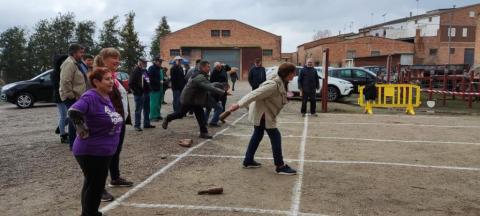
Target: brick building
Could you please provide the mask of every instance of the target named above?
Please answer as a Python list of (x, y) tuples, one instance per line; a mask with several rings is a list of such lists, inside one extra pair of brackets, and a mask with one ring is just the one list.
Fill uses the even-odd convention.
[(414, 64), (467, 64), (472, 65), (474, 60), (474, 55), (476, 32), (476, 22), (480, 9), (480, 4), (475, 4), (458, 8), (440, 9), (432, 11), (416, 16), (411, 16), (364, 28), (359, 30), (360, 35), (381, 37), (400, 40), (414, 42), (415, 44), (415, 53)]
[(339, 67), (346, 66), (353, 66), (354, 64), (353, 60), (357, 57), (364, 57), (385, 55), (389, 55), (399, 53), (414, 53), (414, 45), (412, 43), (380, 37), (368, 36), (361, 36), (357, 34), (349, 34), (347, 35), (341, 35), (317, 40), (303, 44), (297, 47), (297, 51), (294, 58), (295, 62), (300, 65), (304, 64), (307, 58), (312, 58), (316, 65), (322, 65), (323, 49), (329, 48), (329, 61), (331, 66)]
[(236, 20), (206, 20), (193, 25), (168, 34), (160, 39), (161, 58), (168, 60), (172, 59), (176, 56), (182, 56), (194, 62), (198, 59), (204, 59), (212, 62), (219, 61), (240, 68), (240, 77), (246, 79), (248, 75), (248, 71), (253, 64), (256, 57), (262, 59), (264, 66), (277, 65), (281, 62), (281, 37), (263, 30), (254, 27)]

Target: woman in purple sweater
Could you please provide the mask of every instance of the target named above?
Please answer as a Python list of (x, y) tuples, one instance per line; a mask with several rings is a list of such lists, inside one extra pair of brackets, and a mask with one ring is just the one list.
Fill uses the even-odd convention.
[(89, 80), (93, 88), (85, 92), (77, 102), (69, 109), (68, 114), (75, 126), (77, 131), (77, 136), (74, 142), (72, 151), (84, 174), (84, 181), (81, 194), (82, 216), (99, 215), (103, 215), (98, 210), (108, 171), (111, 160), (116, 151), (119, 141), (120, 134), (123, 123), (123, 119), (121, 115), (117, 113), (109, 98), (109, 94), (112, 90), (114, 83), (111, 72), (108, 69), (99, 67), (89, 74)]

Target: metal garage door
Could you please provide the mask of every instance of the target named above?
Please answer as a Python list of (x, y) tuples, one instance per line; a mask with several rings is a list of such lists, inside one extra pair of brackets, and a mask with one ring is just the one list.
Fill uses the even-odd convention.
[(236, 49), (222, 49), (224, 50), (218, 49), (205, 49), (203, 50), (202, 51), (202, 59), (210, 62), (213, 70), (213, 63), (218, 61), (219, 62), (227, 64), (232, 67), (236, 67), (240, 68), (240, 50)]

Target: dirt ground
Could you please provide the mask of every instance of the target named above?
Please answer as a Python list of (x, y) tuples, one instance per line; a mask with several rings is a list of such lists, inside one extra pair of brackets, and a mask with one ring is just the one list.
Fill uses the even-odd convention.
[[(194, 118), (188, 117), (172, 123), (166, 131), (160, 128), (138, 132), (129, 126), (121, 158), (121, 175), (135, 182), (134, 188), (108, 189), (117, 198), (115, 202), (102, 204), (103, 210), (110, 215), (307, 215), (480, 215), (480, 141), (480, 117), (472, 115), (450, 116), (427, 115), (407, 116), (400, 112), (393, 114), (361, 115), (361, 110), (342, 104), (329, 104), (330, 109), (336, 112), (303, 118), (298, 114), (300, 101), (291, 101), (279, 117), (279, 128), (283, 136), (282, 144), (285, 161), (300, 172), (295, 176), (281, 176), (274, 173), (272, 155), (268, 137), (263, 140), (255, 158), (264, 165), (258, 169), (242, 169), (241, 164), (252, 128), (243, 110), (233, 114), (222, 128), (210, 130), (216, 137), (210, 141), (197, 140), (198, 132)], [(0, 211), (2, 215), (80, 215), (80, 191), (83, 178), (78, 165), (65, 144), (60, 144), (57, 136), (53, 134), (56, 123), (56, 108), (48, 105), (20, 111), (13, 105), (0, 105), (0, 168)], [(224, 187), (224, 195), (199, 196), (196, 191), (211, 187)], [(242, 82), (229, 101), (236, 101), (250, 89)], [(175, 144), (181, 138), (194, 138), (194, 146), (188, 150)], [(163, 115), (171, 111), (171, 98), (168, 96)], [(357, 113), (345, 113), (341, 110), (356, 110)]]

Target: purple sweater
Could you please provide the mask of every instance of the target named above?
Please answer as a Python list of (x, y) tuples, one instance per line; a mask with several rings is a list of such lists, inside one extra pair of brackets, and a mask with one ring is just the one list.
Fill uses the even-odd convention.
[(119, 138), (123, 121), (123, 120), (120, 114), (116, 112), (110, 100), (102, 96), (94, 90), (90, 89), (84, 93), (78, 101), (69, 108), (79, 111), (84, 114), (86, 124), (89, 130), (89, 137), (82, 139), (77, 136), (73, 145), (73, 154), (76, 156), (84, 155), (103, 156), (110, 156), (115, 153), (119, 142)]

